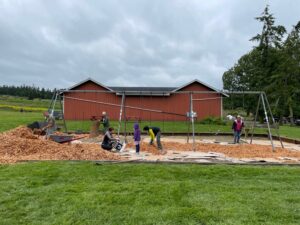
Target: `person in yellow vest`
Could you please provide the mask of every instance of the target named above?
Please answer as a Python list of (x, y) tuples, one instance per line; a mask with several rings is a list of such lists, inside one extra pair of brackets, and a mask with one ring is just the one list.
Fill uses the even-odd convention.
[(156, 137), (157, 147), (158, 149), (162, 151), (163, 149), (160, 139), (161, 137), (161, 131), (159, 127), (152, 127), (146, 126), (142, 129), (145, 131), (147, 131), (150, 136), (150, 143), (148, 144), (152, 145)]

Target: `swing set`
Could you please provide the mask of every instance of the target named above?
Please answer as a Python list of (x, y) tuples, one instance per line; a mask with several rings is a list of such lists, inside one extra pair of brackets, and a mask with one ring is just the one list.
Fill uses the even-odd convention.
[[(120, 135), (123, 121), (124, 125), (123, 133), (124, 137), (124, 141), (127, 142), (127, 123), (130, 122), (126, 114), (127, 110), (132, 110), (139, 111), (139, 115), (134, 117), (135, 122), (140, 122), (142, 117), (142, 113), (145, 112), (149, 113), (150, 121), (150, 126), (152, 122), (152, 113), (163, 115), (163, 131), (165, 126), (165, 116), (173, 116), (177, 118), (181, 118), (186, 121), (188, 121), (186, 134), (187, 136), (187, 142), (189, 142), (190, 136), (190, 129), (191, 127), (192, 136), (193, 150), (195, 150), (195, 145), (196, 141), (195, 138), (196, 134), (195, 129), (195, 121), (199, 112), (193, 111), (196, 105), (204, 101), (208, 101), (221, 100), (221, 115), (223, 115), (223, 96), (239, 95), (243, 95), (243, 108), (244, 106), (244, 95), (254, 95), (258, 96), (257, 106), (255, 116), (251, 128), (251, 137), (250, 144), (252, 144), (254, 131), (257, 126), (258, 115), (261, 105), (264, 112), (264, 115), (268, 130), (268, 137), (272, 146), (273, 152), (275, 149), (271, 128), (274, 128), (278, 137), (282, 147), (284, 147), (279, 133), (279, 127), (275, 122), (269, 102), (265, 93), (257, 91), (245, 91), (241, 92), (223, 91), (218, 92), (214, 91), (179, 91), (175, 93), (160, 93), (160, 96), (163, 96), (162, 104), (167, 104), (166, 97), (172, 94), (182, 94), (189, 98), (189, 107), (186, 109), (187, 113), (179, 113), (174, 110), (175, 107), (180, 107), (179, 105), (175, 106), (170, 106), (167, 111), (154, 107), (148, 107), (143, 104), (145, 96), (150, 97), (150, 103), (152, 103), (153, 96), (157, 96), (159, 92), (153, 91), (149, 92), (139, 91), (138, 94), (134, 91), (125, 91), (115, 93), (122, 96), (120, 102), (99, 101), (94, 99), (89, 99), (64, 95), (64, 93), (76, 92), (95, 93), (101, 94), (102, 93), (111, 93), (111, 91), (81, 90), (59, 90), (54, 93), (49, 109), (52, 114), (53, 114), (56, 108), (60, 108), (62, 114), (63, 126), (66, 133), (68, 131), (64, 117), (64, 111), (62, 101), (66, 99), (98, 105), (109, 107), (119, 108), (118, 128), (117, 132), (118, 138)], [(139, 95), (139, 105), (129, 105), (126, 101), (126, 97), (134, 95), (132, 94)], [(199, 98), (199, 94), (217, 94), (220, 96), (214, 97), (207, 97)], [(59, 101), (59, 107), (55, 106)]]

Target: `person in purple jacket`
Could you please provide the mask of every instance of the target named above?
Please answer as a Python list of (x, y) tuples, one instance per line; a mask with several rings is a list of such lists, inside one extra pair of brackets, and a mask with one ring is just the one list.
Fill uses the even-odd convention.
[(134, 126), (134, 144), (136, 148), (136, 154), (139, 154), (140, 148), (141, 135), (141, 131), (140, 131), (138, 123), (135, 123)]

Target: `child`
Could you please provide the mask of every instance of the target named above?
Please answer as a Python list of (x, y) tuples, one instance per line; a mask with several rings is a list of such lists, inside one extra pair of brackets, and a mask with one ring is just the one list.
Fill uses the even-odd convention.
[(136, 153), (138, 156), (140, 149), (141, 133), (141, 132), (139, 128), (139, 126), (136, 122), (134, 125), (134, 144), (136, 147)]

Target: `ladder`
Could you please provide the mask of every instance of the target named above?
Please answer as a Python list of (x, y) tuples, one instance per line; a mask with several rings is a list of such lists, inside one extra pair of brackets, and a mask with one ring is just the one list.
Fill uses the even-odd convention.
[[(53, 94), (48, 110), (48, 113), (55, 118), (56, 124), (59, 129), (62, 129), (63, 127), (64, 132), (67, 133), (67, 128), (64, 116), (64, 113), (62, 101), (62, 92), (58, 90), (55, 90)], [(58, 105), (58, 106), (55, 105), (59, 104)]]

